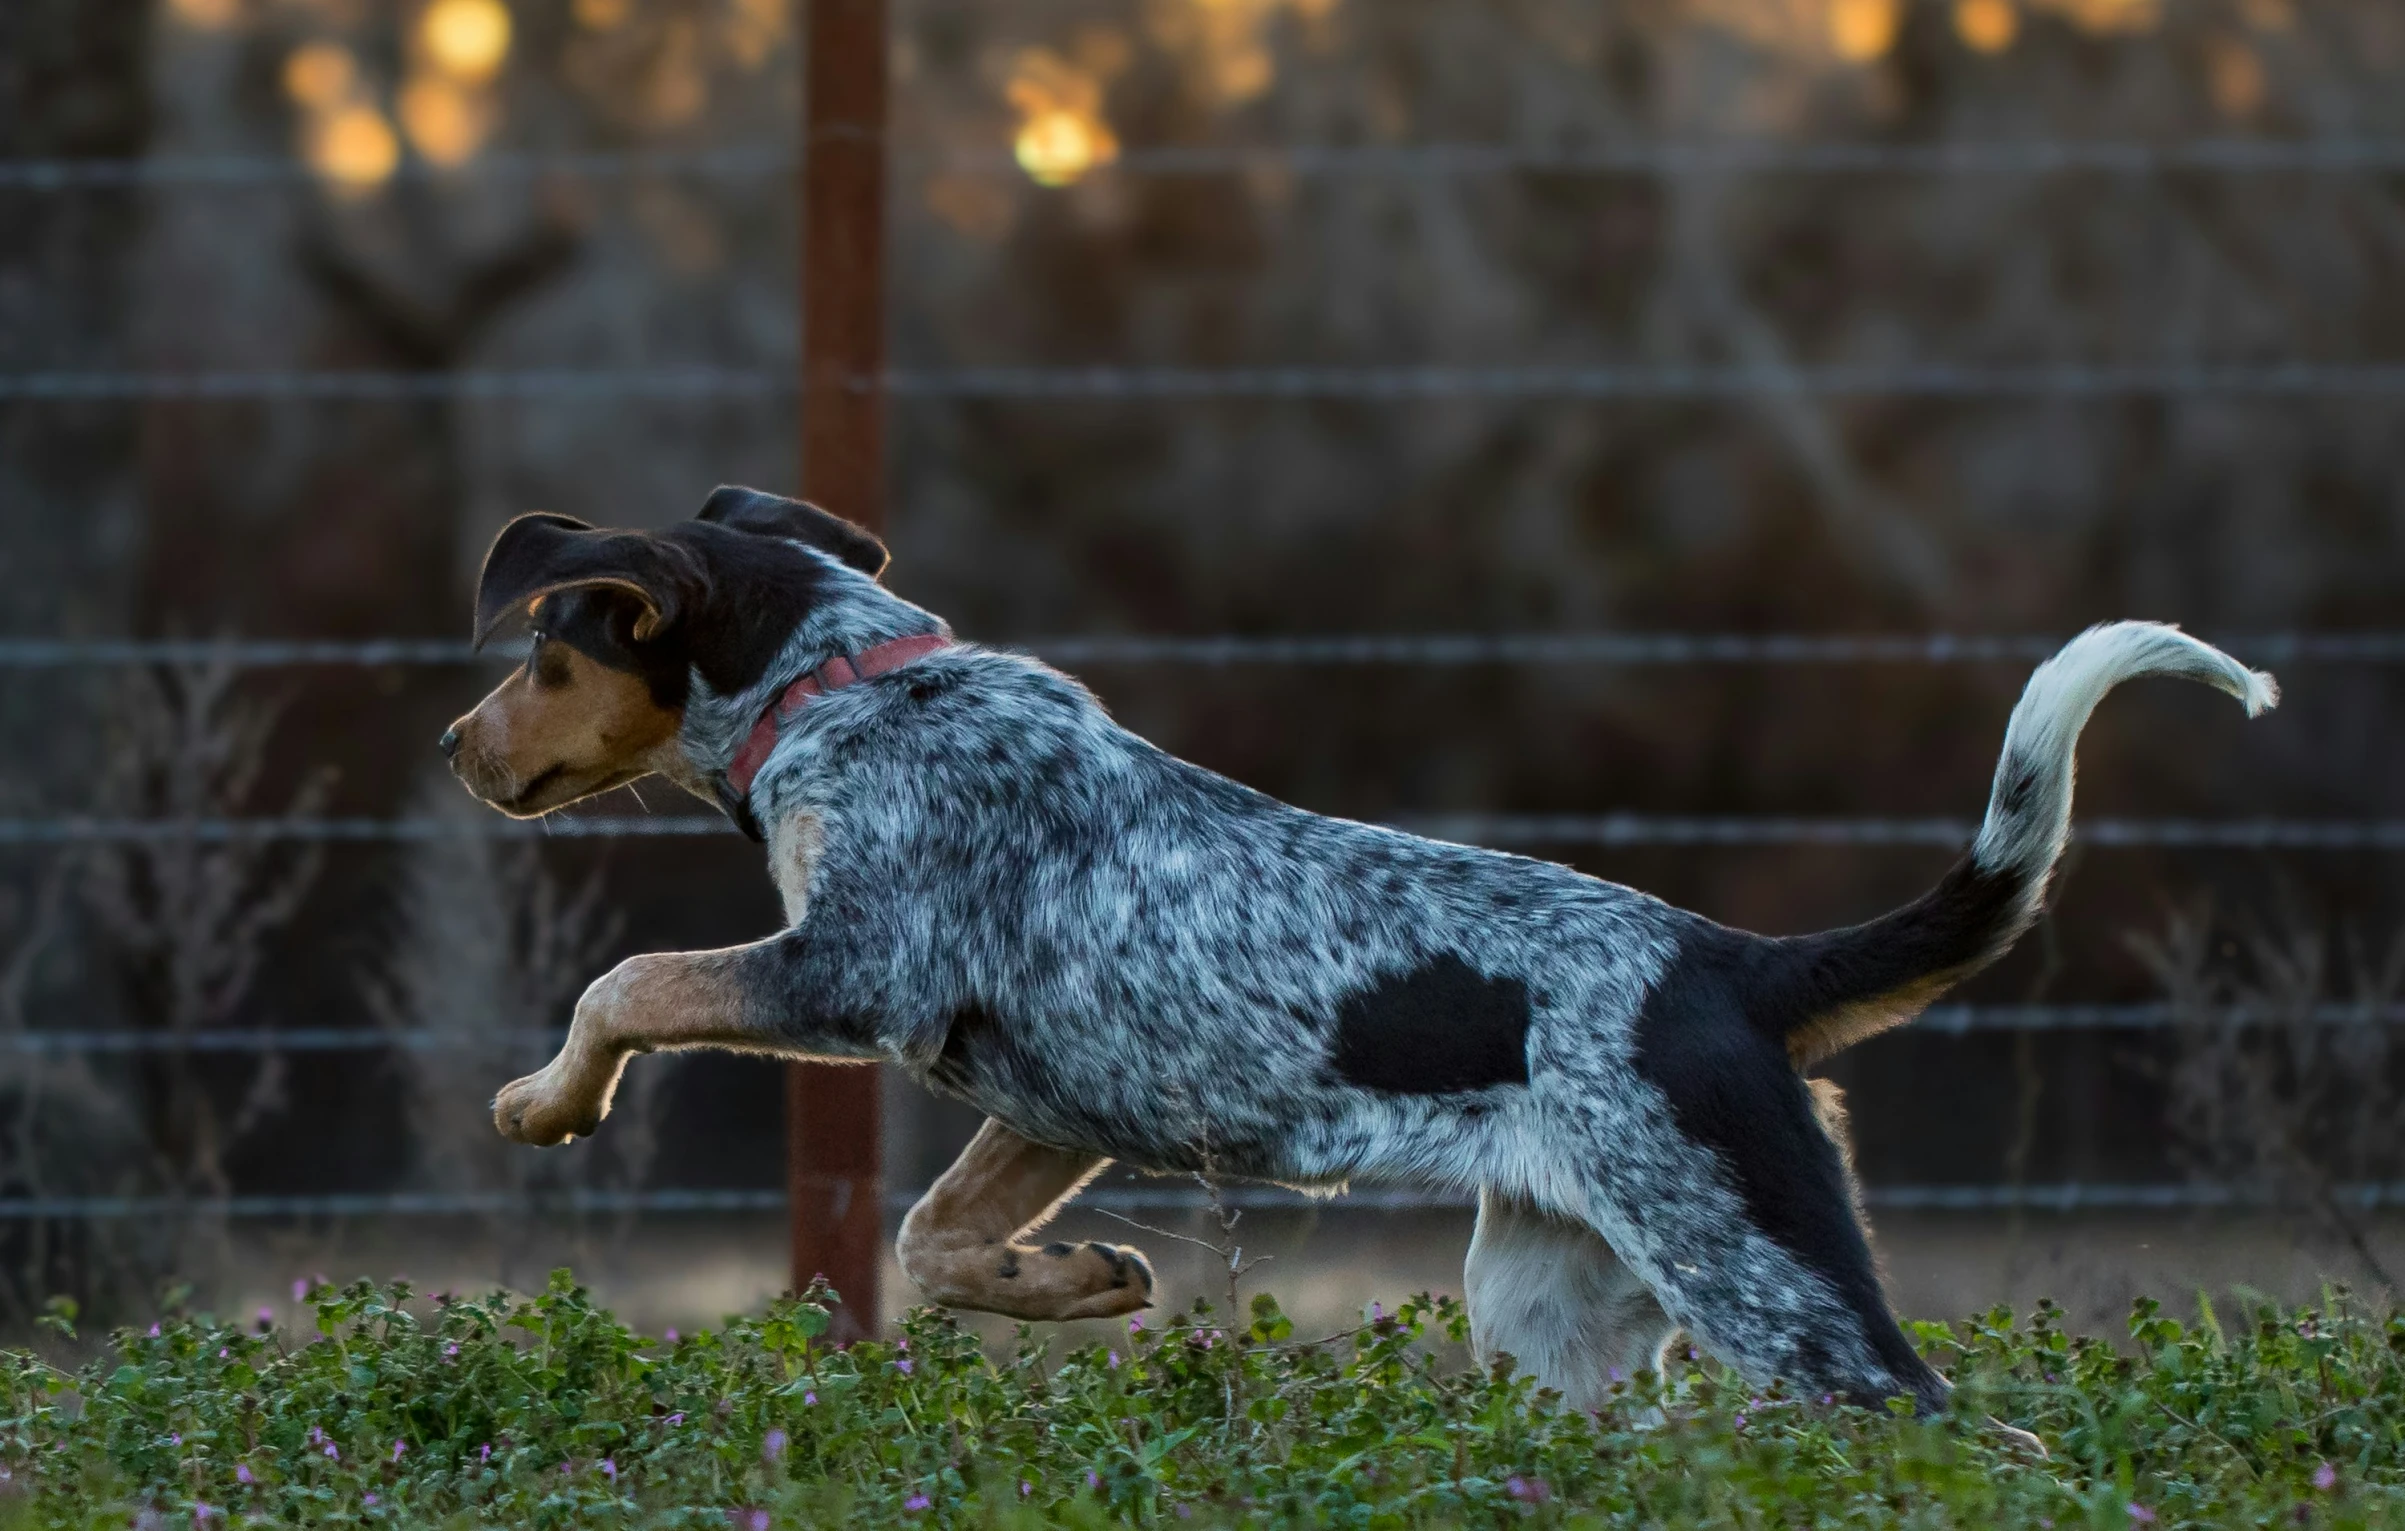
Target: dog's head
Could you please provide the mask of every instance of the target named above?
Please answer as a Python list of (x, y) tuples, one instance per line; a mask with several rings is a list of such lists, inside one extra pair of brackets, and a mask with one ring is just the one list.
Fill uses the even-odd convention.
[(503, 529), (486, 557), (478, 587), (474, 637), (479, 647), (513, 616), (531, 618), (528, 659), (442, 737), (454, 771), (475, 795), (515, 817), (531, 817), (659, 771), (689, 786), (677, 742), (695, 680), (724, 697), (756, 683), (802, 619), (844, 578), (839, 565), (874, 579), (886, 566), (886, 549), (867, 531), (806, 503), (732, 487), (715, 491), (696, 518), (659, 532), (599, 530), (571, 517), (540, 513), (521, 516)]

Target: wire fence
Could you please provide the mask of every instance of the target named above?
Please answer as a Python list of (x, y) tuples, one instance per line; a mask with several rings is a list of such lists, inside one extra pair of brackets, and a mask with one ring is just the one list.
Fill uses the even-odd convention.
[[(524, 1028), (468, 1032), (419, 1028), (257, 1027), (187, 1031), (73, 1030), (0, 1031), (0, 1054), (41, 1057), (118, 1056), (145, 1054), (343, 1054), (394, 1051), (531, 1051), (556, 1049), (567, 1037), (563, 1029)], [(2225, 1005), (2201, 1010), (2160, 1003), (2110, 1004), (1939, 1005), (1924, 1011), (1908, 1030), (1951, 1037), (2030, 1032), (2157, 1031), (2200, 1024), (2235, 1027), (2308, 1027), (2405, 1026), (2405, 1005), (2328, 1003), (2287, 1010)]]
[[(337, 1219), (349, 1217), (743, 1213), (784, 1213), (789, 1199), (783, 1189), (564, 1189), (533, 1191), (403, 1191), (186, 1197), (159, 1195), (0, 1197), (0, 1220)], [(1864, 1186), (1863, 1202), (1885, 1211), (2120, 1211), (2278, 1208), (2284, 1200), (2271, 1188), (2206, 1182)], [(1217, 1191), (1218, 1205), (1241, 1210), (1464, 1212), (1476, 1206), (1470, 1197), (1408, 1190), (1359, 1190), (1322, 1198), (1279, 1187), (1236, 1186)], [(1080, 1193), (1067, 1210), (1194, 1215), (1211, 1211), (1214, 1198), (1198, 1190), (1105, 1187)], [(2405, 1183), (2363, 1183), (2333, 1187), (2330, 1198), (2341, 1206), (2372, 1210), (2405, 1207)], [(923, 1189), (885, 1192), (882, 1206), (890, 1218), (916, 1204)]]
[[(116, 845), (178, 843), (404, 843), (428, 841), (722, 837), (736, 832), (729, 820), (713, 815), (602, 816), (555, 814), (530, 821), (491, 817), (115, 819), (65, 817), (0, 819), (0, 846)], [(1439, 840), (1501, 848), (1533, 846), (1642, 847), (1734, 846), (1751, 847), (1857, 846), (1961, 850), (1977, 835), (1978, 821), (1958, 818), (1810, 817), (1767, 815), (1687, 815), (1623, 812), (1598, 814), (1454, 814), (1398, 817), (1381, 826)], [(2073, 824), (2073, 841), (2097, 847), (2211, 850), (2392, 851), (2405, 848), (2405, 820), (2162, 819), (2098, 818)]]
[[(1599, 633), (1096, 636), (997, 640), (993, 645), (1062, 665), (1235, 667), (1246, 666), (1593, 666), (1774, 665), (1778, 666), (2032, 664), (2051, 656), (2071, 635), (1861, 635), (1603, 632)], [(495, 642), (479, 650), (466, 641), (426, 640), (68, 639), (0, 638), (0, 670), (155, 665), (240, 668), (513, 665), (526, 657), (524, 644)], [(2405, 663), (2405, 632), (2292, 632), (2203, 636), (2255, 664), (2340, 663), (2387, 665)]]
[[(2229, 397), (2233, 398), (2405, 398), (2405, 363), (2276, 362), (2087, 364), (1844, 363), (1791, 365), (1647, 363), (1551, 366), (1257, 366), (1221, 367), (1010, 366), (905, 368), (846, 380), (855, 392), (879, 390), (898, 400), (1098, 402), (1135, 401), (1507, 402), (1701, 401), (1780, 397), (1907, 397), (1969, 400)], [(63, 404), (97, 402), (711, 401), (732, 398), (783, 398), (799, 389), (793, 368), (697, 366), (659, 368), (550, 368), (468, 371), (67, 371), (0, 374), (0, 402)]]
[[(2405, 362), (2244, 358), (2221, 361), (1705, 363), (1633, 361), (1593, 365), (1135, 366), (904, 366), (847, 383), (903, 401), (1330, 404), (1686, 402), (1793, 398), (2015, 401), (2360, 401), (2384, 408), (2405, 396)], [(1655, 177), (2405, 176), (2405, 139), (2328, 137), (2285, 140), (1498, 144), (1133, 146), (1092, 168), (1097, 176), (1394, 181), (1577, 176)], [(2060, 640), (2036, 635), (1583, 634), (1090, 636), (1024, 640), (1012, 645), (1063, 665), (1288, 666), (2024, 664), (2044, 659)], [(797, 391), (796, 367), (766, 364), (437, 371), (57, 370), (0, 374), (0, 403), (499, 403), (593, 405), (786, 401)], [(0, 1195), (0, 1220), (785, 1213), (783, 1188), (567, 1188), (541, 1191), (379, 1191), (191, 1197), (152, 1195)], [(393, 845), (449, 839), (718, 838), (734, 832), (719, 815), (590, 815), (522, 822), (488, 817), (0, 818), (0, 846), (47, 847), (281, 841)], [(1628, 813), (1454, 814), (1401, 818), (1392, 826), (1450, 840), (1500, 847), (1882, 847), (1960, 850), (1978, 829), (1968, 818)], [(523, 649), (396, 637), (353, 641), (30, 639), (0, 640), (0, 670), (146, 665), (397, 667), (515, 662)], [(59, 1057), (537, 1049), (558, 1045), (558, 1030), (299, 1027), (166, 1032), (0, 1031), (0, 1057)], [(454, 168), (404, 158), (394, 177), (419, 183), (698, 180), (748, 187), (792, 176), (800, 161), (790, 145), (755, 143), (678, 151), (488, 152)], [(301, 190), (324, 182), (289, 153), (0, 161), (0, 192), (37, 194), (118, 189)], [(1886, 1210), (2072, 1212), (2271, 1207), (2269, 1191), (2220, 1183), (1872, 1185), (1863, 1200)], [(2101, 818), (2076, 825), (2087, 846), (2226, 851), (2396, 851), (2405, 848), (2405, 819)], [(2162, 1030), (2198, 1022), (2198, 1012), (2163, 1003), (1934, 1006), (1914, 1029), (1940, 1036)], [(2297, 633), (2228, 638), (2226, 646), (2257, 664), (2405, 662), (2405, 633)], [(1274, 1187), (1234, 1187), (1223, 1198), (1234, 1207), (1461, 1211), (1467, 1198), (1373, 1188), (1328, 1203)], [(2221, 1009), (2209, 1018), (2228, 1025), (2405, 1026), (2405, 1005), (2325, 1005), (2294, 1012)], [(942, 151), (903, 145), (889, 159), (901, 175), (1025, 176), (1007, 148)], [(1208, 1205), (1193, 1189), (1101, 1186), (1076, 1205), (1127, 1213), (1190, 1214)], [(2405, 1206), (2405, 1183), (2341, 1186), (2334, 1200), (2367, 1209)], [(897, 1213), (921, 1193), (894, 1190), (883, 1201)]]
[[(1431, 143), (1406, 145), (1165, 145), (1124, 147), (1091, 173), (1126, 176), (1293, 176), (1309, 178), (1444, 179), (1516, 175), (1629, 175), (1659, 177), (1746, 175), (1954, 175), (2375, 174), (2405, 171), (2405, 140), (2330, 137), (2286, 140), (2223, 138), (2178, 142), (2043, 140), (1931, 143), (1713, 141), (1582, 144)], [(675, 178), (742, 183), (789, 176), (800, 167), (799, 155), (781, 144), (739, 144), (689, 150), (594, 152), (489, 152), (449, 167), (410, 157), (394, 166), (395, 179), (441, 183)], [(30, 158), (0, 161), (0, 189), (41, 192), (130, 187), (270, 188), (321, 185), (324, 178), (292, 154), (241, 154), (108, 158)], [(892, 150), (891, 165), (899, 174), (960, 174), (1023, 178), (1026, 172), (1007, 147), (940, 149), (901, 145)]]

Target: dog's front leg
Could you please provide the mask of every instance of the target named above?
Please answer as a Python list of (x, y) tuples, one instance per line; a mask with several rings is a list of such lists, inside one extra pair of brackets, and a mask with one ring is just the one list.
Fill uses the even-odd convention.
[(896, 1250), (904, 1270), (932, 1303), (1047, 1322), (1114, 1316), (1151, 1305), (1154, 1282), (1152, 1269), (1140, 1251), (1096, 1242), (1031, 1244), (1020, 1241), (1110, 1162), (1102, 1157), (1037, 1145), (989, 1119), (963, 1153), (905, 1217)]
[(764, 1005), (786, 960), (782, 936), (744, 946), (691, 953), (656, 953), (631, 957), (594, 982), (579, 999), (567, 1042), (547, 1067), (504, 1086), (494, 1100), (494, 1121), (503, 1136), (535, 1146), (552, 1146), (596, 1131), (630, 1055), (701, 1046), (802, 1054), (774, 1025), (774, 1005)]

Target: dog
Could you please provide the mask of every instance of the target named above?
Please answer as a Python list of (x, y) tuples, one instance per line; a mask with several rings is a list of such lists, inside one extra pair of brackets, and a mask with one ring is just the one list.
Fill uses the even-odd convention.
[(495, 1098), (496, 1127), (517, 1142), (550, 1146), (595, 1132), (631, 1055), (698, 1047), (891, 1064), (990, 1118), (900, 1228), (900, 1263), (931, 1301), (1041, 1321), (1123, 1314), (1151, 1301), (1150, 1265), (1123, 1246), (1032, 1242), (1032, 1232), (1109, 1162), (1333, 1192), (1361, 1179), (1477, 1194), (1464, 1286), (1479, 1356), (1507, 1354), (1574, 1405), (1595, 1407), (1681, 1330), (1755, 1384), (1939, 1411), (1948, 1385), (1916, 1352), (1882, 1295), (1834, 1096), (1805, 1070), (1899, 1024), (2003, 953), (2036, 918), (2069, 829), (2075, 739), (2106, 691), (2138, 676), (2175, 675), (2223, 689), (2256, 714), (2277, 702), (2273, 679), (2166, 625), (2092, 627), (2037, 669), (2012, 713), (1984, 822), (1970, 851), (1922, 898), (1860, 926), (1780, 939), (1744, 933), (1562, 866), (1304, 812), (1165, 753), (1117, 726), (1086, 688), (1032, 659), (956, 640), (938, 618), (884, 588), (885, 548), (865, 531), (810, 504), (730, 486), (665, 531), (608, 531), (552, 513), (520, 516), (492, 543), (477, 589), (474, 639), (530, 615), (528, 660), (441, 739), (461, 782), (504, 814), (531, 817), (651, 774), (713, 802), (765, 847), (788, 927), (747, 946), (631, 957), (590, 986), (557, 1057)]

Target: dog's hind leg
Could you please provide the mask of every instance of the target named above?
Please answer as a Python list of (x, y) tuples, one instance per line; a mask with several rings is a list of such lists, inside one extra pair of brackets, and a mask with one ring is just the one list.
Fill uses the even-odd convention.
[(1041, 1321), (1117, 1316), (1150, 1305), (1155, 1278), (1147, 1260), (1135, 1249), (1096, 1242), (1032, 1244), (1020, 1241), (1110, 1162), (1102, 1157), (1037, 1145), (989, 1119), (962, 1154), (906, 1215), (896, 1244), (899, 1263), (932, 1303)]
[(1543, 1386), (1558, 1390), (1572, 1407), (1593, 1410), (1608, 1400), (1612, 1386), (1643, 1370), (1660, 1371), (1662, 1350), (1677, 1328), (1643, 1280), (1625, 1266), (1607, 1243), (1586, 1224), (1553, 1216), (1490, 1188), (1481, 1191), (1478, 1218), (1463, 1272), (1473, 1350), (1481, 1365), (1508, 1353)]

